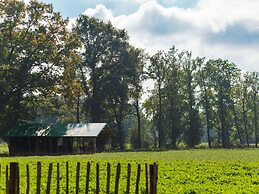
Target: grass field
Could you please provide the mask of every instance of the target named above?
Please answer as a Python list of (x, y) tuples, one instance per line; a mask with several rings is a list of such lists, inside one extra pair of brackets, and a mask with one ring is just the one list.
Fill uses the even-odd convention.
[[(126, 166), (129, 161), (132, 165), (133, 176), (131, 184), (134, 185), (136, 174), (137, 164), (140, 163), (144, 168), (144, 163), (150, 163), (157, 162), (159, 167), (158, 180), (158, 193), (166, 194), (179, 193), (259, 193), (259, 150), (253, 149), (247, 149), (245, 150), (185, 150), (161, 152), (136, 152), (114, 153), (104, 153), (89, 155), (63, 156), (25, 157), (2, 157), (1, 160), (2, 167), (0, 181), (0, 194), (4, 191), (4, 176), (4, 166), (12, 161), (16, 161), (20, 163), (21, 172), (22, 176), (21, 179), (23, 187), (21, 193), (25, 193), (25, 166), (28, 162), (31, 168), (32, 184), (32, 189), (35, 189), (35, 185), (36, 163), (38, 161), (43, 161), (43, 183), (47, 176), (47, 167), (50, 162), (54, 162), (54, 167), (58, 161), (61, 166), (61, 194), (64, 188), (65, 166), (65, 162), (68, 161), (71, 167), (70, 172), (71, 184), (75, 182), (75, 176), (76, 162), (80, 161), (82, 163), (81, 168), (82, 179), (80, 181), (83, 194), (85, 182), (84, 178), (86, 164), (89, 160), (95, 169), (95, 163), (99, 162), (101, 170), (100, 174), (101, 178), (100, 183), (102, 184), (101, 189), (101, 193), (105, 193), (106, 167), (106, 163), (110, 162), (112, 166), (112, 177), (111, 184), (113, 192), (115, 177), (115, 171), (117, 162), (122, 163), (122, 169), (120, 183), (120, 193), (124, 193), (126, 186)], [(93, 169), (90, 185), (92, 193), (94, 193), (95, 183), (95, 173)], [(145, 187), (144, 170), (142, 167), (141, 178), (141, 190), (143, 194)], [(52, 185), (54, 194), (55, 186), (55, 180), (53, 179)], [(71, 185), (70, 192), (73, 193), (75, 185)], [(46, 185), (42, 185), (42, 193), (46, 189)], [(132, 187), (132, 193), (134, 193), (133, 185)], [(55, 167), (53, 174), (55, 175)]]
[(7, 144), (0, 143), (0, 155), (4, 155), (8, 153), (8, 149)]

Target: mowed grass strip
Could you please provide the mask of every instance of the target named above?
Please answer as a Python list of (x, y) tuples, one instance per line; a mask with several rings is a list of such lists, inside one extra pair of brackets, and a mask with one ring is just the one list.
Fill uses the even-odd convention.
[(107, 162), (111, 162), (111, 193), (114, 189), (116, 168), (117, 163), (120, 162), (122, 167), (120, 182), (119, 193), (124, 193), (126, 190), (127, 164), (132, 163), (131, 192), (134, 193), (136, 178), (137, 164), (141, 164), (140, 190), (143, 194), (145, 190), (145, 174), (144, 169), (146, 163), (150, 164), (154, 162), (158, 163), (159, 167), (158, 182), (158, 193), (234, 193), (259, 193), (259, 150), (255, 149), (247, 149), (245, 150), (184, 150), (160, 152), (133, 152), (103, 153), (88, 155), (50, 156), (16, 157), (1, 157), (1, 163), (0, 193), (3, 193), (5, 189), (4, 175), (5, 169), (5, 165), (11, 162), (19, 162), (21, 174), (21, 193), (25, 193), (26, 177), (26, 164), (30, 164), (31, 180), (31, 192), (34, 193), (36, 186), (36, 165), (37, 161), (41, 161), (43, 174), (42, 185), (42, 192), (44, 193), (46, 186), (48, 167), (49, 162), (53, 162), (53, 171), (51, 188), (53, 193), (55, 193), (56, 185), (56, 164), (60, 162), (61, 180), (61, 193), (65, 193), (66, 161), (68, 161), (70, 166), (69, 179), (70, 177), (70, 192), (73, 193), (75, 189), (76, 171), (76, 162), (81, 161), (80, 186), (80, 193), (84, 193), (87, 161), (91, 161), (91, 166), (90, 189), (91, 193), (95, 193), (95, 166), (97, 162), (100, 163), (100, 193), (105, 193), (106, 183), (106, 166)]
[(0, 143), (0, 155), (4, 155), (8, 154), (8, 148), (7, 144), (4, 143)]

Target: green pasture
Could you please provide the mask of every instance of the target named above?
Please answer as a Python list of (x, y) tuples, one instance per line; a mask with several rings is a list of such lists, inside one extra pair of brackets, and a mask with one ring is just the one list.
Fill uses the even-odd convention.
[(0, 155), (4, 155), (8, 154), (8, 149), (7, 144), (3, 143), (0, 143)]
[(127, 162), (132, 164), (131, 190), (134, 194), (136, 177), (137, 163), (142, 164), (141, 179), (141, 193), (144, 193), (145, 188), (144, 165), (146, 163), (150, 164), (154, 162), (158, 163), (159, 168), (158, 179), (158, 194), (187, 193), (259, 193), (259, 150), (255, 149), (225, 150), (213, 150), (185, 150), (158, 152), (132, 152), (104, 153), (89, 155), (51, 156), (17, 157), (2, 157), (1, 162), (0, 193), (4, 193), (5, 181), (5, 165), (11, 162), (19, 162), (21, 174), (21, 193), (25, 193), (25, 167), (28, 162), (30, 167), (31, 179), (31, 193), (35, 193), (36, 181), (36, 165), (37, 161), (41, 161), (43, 166), (42, 193), (45, 191), (47, 177), (48, 165), (51, 161), (54, 166), (52, 186), (52, 193), (55, 193), (56, 185), (55, 173), (56, 171), (56, 163), (59, 162), (61, 171), (61, 193), (65, 193), (65, 164), (68, 160), (70, 167), (70, 192), (73, 193), (75, 188), (75, 180), (76, 164), (79, 160), (81, 164), (80, 180), (81, 193), (84, 193), (85, 183), (86, 165), (89, 160), (91, 163), (91, 176), (90, 189), (93, 194), (95, 191), (95, 164), (100, 162), (100, 175), (101, 193), (105, 193), (106, 177), (106, 165), (109, 161), (112, 167), (111, 188), (111, 194), (114, 190), (115, 174), (117, 162), (120, 162), (122, 166), (120, 182), (120, 193), (124, 193), (126, 189), (126, 184)]

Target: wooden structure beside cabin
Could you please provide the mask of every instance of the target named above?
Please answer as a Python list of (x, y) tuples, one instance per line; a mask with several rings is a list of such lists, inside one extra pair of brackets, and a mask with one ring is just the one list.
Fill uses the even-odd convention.
[(49, 124), (27, 123), (20, 123), (4, 133), (2, 136), (8, 144), (9, 152), (10, 155), (49, 155), (72, 154), (77, 154), (90, 153), (101, 152), (109, 149), (111, 142), (112, 133), (110, 127), (105, 123), (73, 123), (63, 124), (59, 123)]

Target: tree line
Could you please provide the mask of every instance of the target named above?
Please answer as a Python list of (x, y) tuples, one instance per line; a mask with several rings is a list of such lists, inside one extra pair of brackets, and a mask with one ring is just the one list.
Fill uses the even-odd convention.
[[(0, 125), (1, 130), (7, 129), (20, 121), (35, 122), (107, 122), (113, 130), (113, 147), (124, 149), (127, 142), (137, 149), (164, 149), (169, 148), (176, 149), (182, 142), (191, 149), (205, 140), (209, 148), (216, 147), (228, 148), (234, 146), (243, 146), (253, 144), (257, 147), (258, 141), (258, 98), (259, 76), (258, 72), (242, 72), (235, 64), (223, 59), (212, 59), (206, 60), (200, 57), (194, 58), (190, 51), (180, 51), (173, 46), (167, 51), (159, 51), (151, 56), (142, 49), (131, 46), (126, 30), (115, 28), (110, 22), (106, 23), (101, 20), (80, 14), (71, 30), (68, 26), (69, 19), (65, 19), (58, 13), (53, 11), (52, 5), (31, 0), (27, 5), (23, 1), (13, 0), (1, 0), (0, 5)], [(143, 83), (151, 80), (154, 87), (149, 93), (149, 97), (143, 99), (144, 89)]]

